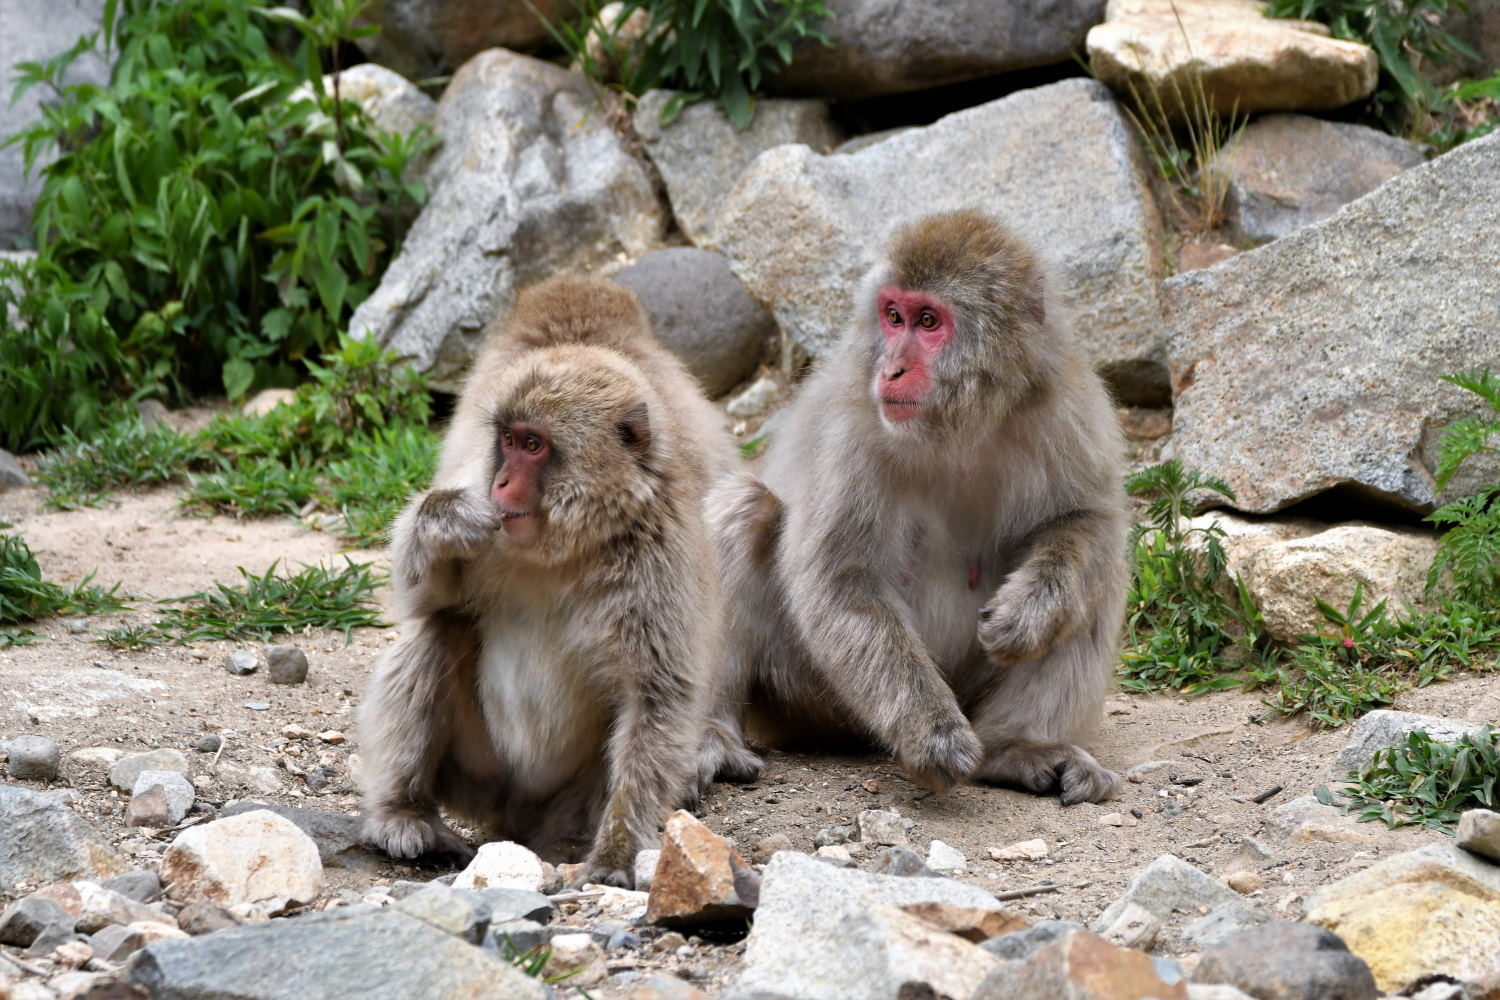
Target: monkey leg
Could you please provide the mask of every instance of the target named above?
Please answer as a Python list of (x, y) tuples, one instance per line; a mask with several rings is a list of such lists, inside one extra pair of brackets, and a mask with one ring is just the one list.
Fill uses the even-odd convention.
[(1097, 724), (1110, 673), (1115, 636), (1112, 624), (1074, 633), (1056, 644), (1039, 660), (1003, 666), (978, 661), (972, 669), (988, 676), (989, 689), (970, 710), (974, 728), (984, 745), (984, 759), (973, 775), (976, 781), (1017, 787), (1040, 794), (1058, 791), (1063, 805), (1107, 800), (1117, 788), (1119, 778), (1076, 743)]
[(456, 614), (439, 612), (409, 624), (409, 632), (377, 662), (370, 689), (360, 709), (358, 723), (363, 762), (364, 838), (393, 857), (404, 858), (435, 852), (473, 855), (467, 844), (439, 818), (436, 785), (448, 757), (460, 714), (456, 702), (471, 677), (478, 643), (471, 623)]

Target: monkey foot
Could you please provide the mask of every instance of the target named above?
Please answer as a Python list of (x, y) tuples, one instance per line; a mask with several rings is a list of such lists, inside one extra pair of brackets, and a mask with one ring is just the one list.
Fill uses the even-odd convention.
[(905, 773), (914, 783), (939, 792), (945, 791), (968, 776), (983, 758), (983, 747), (964, 717), (960, 713), (956, 720), (937, 723), (915, 740), (903, 740), (897, 749), (897, 761)]
[(379, 816), (370, 816), (365, 819), (362, 829), (363, 839), (384, 851), (393, 858), (414, 858), (427, 854), (451, 854), (466, 862), (474, 856), (474, 852), (461, 837), (435, 816), (424, 816), (400, 812)]
[(570, 882), (569, 887), (575, 890), (587, 884), (606, 885), (626, 889), (635, 889), (634, 871), (627, 867), (622, 867), (605, 862), (599, 863), (587, 860)]
[(1016, 741), (993, 750), (975, 777), (987, 783), (1015, 786), (1039, 794), (1057, 791), (1064, 806), (1083, 802), (1100, 802), (1111, 798), (1118, 786), (1119, 777), (1101, 765), (1086, 750), (1069, 744)]
[(744, 783), (757, 780), (763, 767), (762, 759), (750, 751), (739, 737), (732, 735), (715, 725), (705, 736), (699, 756), (699, 791), (705, 791), (714, 780), (736, 783)]

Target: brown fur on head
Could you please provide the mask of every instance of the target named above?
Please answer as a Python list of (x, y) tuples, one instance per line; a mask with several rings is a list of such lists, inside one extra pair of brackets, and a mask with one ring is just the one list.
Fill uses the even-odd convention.
[(636, 346), (641, 338), (650, 339), (651, 324), (647, 313), (635, 293), (626, 287), (607, 280), (574, 276), (550, 278), (521, 291), (505, 324), (505, 330), (521, 345), (534, 348), (579, 343), (625, 350)]
[(633, 367), (612, 350), (578, 344), (541, 348), (526, 355), (497, 388), (491, 414), (495, 426), (527, 425), (545, 433), (553, 451), (541, 487), (542, 534), (536, 541), (516, 553), (552, 564), (590, 555), (612, 541), (648, 526), (663, 499), (668, 442), (651, 421), (661, 402)]
[(968, 433), (1019, 403), (1048, 380), (1056, 348), (1047, 329), (1044, 276), (1035, 255), (1005, 227), (988, 216), (971, 210), (925, 217), (898, 230), (888, 246), (886, 263), (872, 271), (860, 288), (855, 336), (873, 374), (872, 407), (880, 409), (882, 366), (891, 365), (891, 345), (881, 321), (880, 295), (887, 288), (926, 297), (952, 317), (953, 336), (939, 347), (908, 350), (902, 364), (915, 363), (915, 375), (928, 385), (921, 420), (885, 425), (903, 440), (911, 433), (951, 432)]

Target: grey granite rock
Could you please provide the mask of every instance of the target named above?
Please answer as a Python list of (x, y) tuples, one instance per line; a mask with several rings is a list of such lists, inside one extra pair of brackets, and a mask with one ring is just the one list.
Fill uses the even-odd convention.
[(42, 884), (76, 878), (108, 877), (124, 872), (129, 866), (112, 848), (102, 834), (75, 813), (55, 795), (0, 784), (0, 892), (9, 891), (18, 883)]
[(1258, 1000), (1374, 1000), (1381, 995), (1366, 961), (1351, 953), (1341, 938), (1330, 931), (1310, 924), (1279, 922), (1241, 931), (1205, 949), (1193, 976), (1196, 982), (1229, 984), (1240, 988)]
[(56, 779), (60, 772), (60, 749), (57, 743), (49, 739), (33, 735), (21, 735), (9, 741), (8, 772), (12, 778), (35, 781), (51, 781)]

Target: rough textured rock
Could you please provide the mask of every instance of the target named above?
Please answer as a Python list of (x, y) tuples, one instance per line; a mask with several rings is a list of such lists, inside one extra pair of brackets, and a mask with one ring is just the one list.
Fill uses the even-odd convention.
[(926, 865), (929, 869), (941, 873), (963, 873), (967, 868), (967, 860), (961, 852), (940, 840), (935, 840), (930, 843)]
[(1161, 229), (1134, 137), (1107, 89), (1089, 80), (1066, 80), (952, 114), (925, 128), (913, 129), (855, 153), (821, 156), (802, 146), (782, 146), (760, 155), (727, 198), (713, 238), (753, 296), (771, 309), (786, 334), (817, 357), (833, 341), (847, 316), (858, 279), (873, 263), (896, 226), (929, 213), (966, 208), (986, 210), (1011, 227), (1048, 261), (1053, 281), (1051, 302), (1072, 314), (1081, 344), (1127, 403), (1166, 394), (1159, 300)]
[(118, 893), (127, 898), (140, 903), (150, 903), (160, 898), (162, 885), (159, 875), (154, 870), (138, 868), (100, 882), (101, 887)]
[(1344, 780), (1350, 771), (1361, 769), (1368, 765), (1378, 750), (1402, 744), (1411, 732), (1423, 730), (1435, 741), (1452, 744), (1465, 734), (1478, 732), (1479, 727), (1470, 723), (1439, 717), (1381, 709), (1369, 712), (1357, 721), (1346, 745), (1339, 752), (1329, 770), (1330, 780)]
[(981, 944), (984, 949), (999, 958), (1006, 960), (1017, 960), (1026, 958), (1039, 949), (1067, 935), (1087, 929), (1083, 925), (1075, 922), (1059, 920), (1041, 920), (1024, 929), (1010, 932), (990, 939)]
[(164, 794), (164, 818), (166, 822), (158, 825), (173, 826), (186, 817), (194, 802), (196, 795), (194, 787), (183, 774), (175, 771), (145, 770), (138, 775), (132, 790), (132, 797), (159, 786)]
[(1242, 931), (1205, 950), (1193, 975), (1195, 982), (1232, 984), (1260, 1000), (1373, 1000), (1380, 995), (1367, 963), (1352, 953), (1342, 939), (1328, 930), (1308, 924), (1279, 922)]
[[(436, 115), (436, 102), (403, 75), (371, 61), (341, 71), (338, 82), (341, 96), (356, 101), (376, 125), (388, 131), (408, 134), (423, 125), (431, 125)], [(332, 87), (332, 78), (325, 78), (328, 86)]]
[(308, 658), (303, 650), (295, 646), (287, 645), (267, 645), (264, 649), (267, 666), (267, 677), (272, 683), (288, 685), (305, 683), (309, 669)]
[(1500, 867), (1446, 842), (1398, 854), (1321, 889), (1308, 900), (1309, 921), (1316, 923), (1315, 914), (1324, 908), (1354, 902), (1366, 897), (1373, 897), (1400, 884), (1442, 884), (1482, 902), (1500, 903)]
[(889, 810), (868, 809), (861, 812), (856, 818), (860, 843), (899, 846), (905, 846), (909, 842), (899, 813)]
[(1190, 103), (1196, 76), (1211, 106), (1221, 113), (1338, 108), (1372, 94), (1377, 82), (1378, 60), (1374, 50), (1364, 44), (1331, 38), (1326, 26), (1312, 22), (1270, 19), (1263, 17), (1264, 5), (1256, 0), (1109, 0), (1105, 22), (1089, 30), (1086, 43), (1093, 75), (1123, 96), (1133, 88), (1148, 99), (1153, 90), (1171, 113), (1180, 104)]
[(1006, 912), (993, 896), (977, 888), (945, 879), (889, 877), (838, 868), (799, 853), (778, 852), (765, 870), (759, 907), (746, 946), (744, 970), (733, 995), (754, 996), (757, 991), (807, 1000), (874, 1000), (897, 997), (904, 983), (926, 984), (939, 994), (966, 998), (998, 960), (969, 942), (940, 930), (906, 910), (941, 904), (981, 911)]
[(10, 489), (30, 485), (30, 480), (14, 455), (4, 449), (0, 449), (0, 492)]
[(646, 920), (656, 924), (693, 926), (728, 921), (743, 921), (753, 912), (759, 897), (759, 878), (733, 847), (686, 811), (678, 810), (669, 817), (664, 827), (660, 859), (652, 879)]
[(1478, 897), (1448, 883), (1433, 881), (1401, 881), (1376, 891), (1320, 902), (1306, 919), (1336, 932), (1354, 953), (1367, 962), (1379, 989), (1390, 994), (1402, 991), (1428, 977), (1445, 975), (1473, 985), (1500, 975), (1500, 952), (1494, 945), (1500, 938), (1500, 894)]
[(548, 897), (537, 892), (511, 888), (487, 888), (473, 891), (489, 906), (493, 921), (499, 922), (523, 919), (544, 923), (550, 921), (556, 912), (556, 905)]
[(1148, 954), (1111, 944), (1095, 934), (1083, 931), (1069, 934), (1035, 951), (1023, 962), (1007, 962), (995, 969), (972, 995), (972, 1000), (1007, 1000), (1018, 997), (1044, 997), (1055, 1000), (1187, 1000), (1187, 986), (1180, 976), (1167, 977)]
[(540, 858), (522, 845), (508, 841), (483, 844), (478, 850), (475, 856), (453, 882), (453, 887), (466, 889), (511, 888), (540, 892), (548, 882)]
[(991, 0), (948, 0), (940, 4), (906, 4), (877, 0), (828, 0), (830, 16), (819, 25), (834, 44), (831, 48), (808, 42), (797, 47), (792, 64), (773, 82), (779, 90), (849, 99), (911, 91), (1038, 66), (1067, 62), (1091, 25), (1097, 24), (1103, 13), (1103, 0), (1070, 0), (1041, 4), (996, 3)]
[(472, 944), (481, 944), (492, 921), (492, 911), (481, 895), (473, 890), (454, 889), (440, 883), (430, 883), (421, 890), (395, 904), (397, 909)]
[(223, 661), (223, 666), (226, 672), (233, 676), (247, 676), (256, 672), (260, 666), (260, 659), (256, 652), (246, 649), (239, 649), (231, 652)]
[(125, 755), (110, 766), (109, 775), (110, 784), (126, 792), (133, 792), (138, 777), (145, 771), (172, 771), (186, 776), (189, 769), (188, 761), (181, 752), (171, 748), (158, 748), (150, 751)]
[(60, 748), (54, 741), (36, 735), (21, 735), (9, 741), (7, 768), (9, 775), (14, 779), (46, 782), (56, 779), (60, 772)]
[(93, 881), (81, 880), (55, 883), (39, 890), (33, 898), (44, 898), (55, 902), (68, 913), (70, 926), (85, 934), (91, 934), (106, 926), (146, 921), (155, 922), (170, 922), (171, 918), (164, 913), (160, 907), (146, 905)]
[[(58, 0), (44, 4), (33, 0), (0, 0), (0, 24), (7, 26), (0, 34), (0, 65), (6, 68), (5, 100), (0, 100), (0, 138), (7, 138), (39, 119), (41, 106), (51, 92), (46, 87), (33, 87), (13, 104), (9, 99), (12, 86), (11, 67), (26, 61), (46, 62), (71, 47), (81, 36), (99, 30), (105, 0)], [(28, 180), (25, 176), (22, 145), (15, 144), (0, 149), (0, 250), (8, 250), (19, 236), (30, 233), (32, 209), (42, 186), (40, 172), (52, 158), (43, 157)], [(107, 82), (110, 67), (93, 52), (75, 61), (63, 77), (66, 84)]]
[(1294, 642), (1301, 635), (1317, 632), (1329, 626), (1315, 604), (1318, 598), (1339, 610), (1347, 609), (1357, 586), (1362, 589), (1362, 608), (1368, 610), (1384, 599), (1392, 617), (1404, 613), (1422, 598), (1429, 566), (1438, 548), (1435, 535), (1416, 529), (1390, 529), (1368, 524), (1345, 524), (1302, 538), (1268, 544), (1254, 551), (1244, 562), (1242, 573), (1248, 588), (1258, 602), (1270, 635), (1283, 642)]
[(1301, 115), (1279, 114), (1265, 116), (1248, 125), (1218, 162), (1229, 178), (1229, 208), (1231, 224), (1243, 239), (1258, 244), (1277, 239), (1328, 216), (1347, 203), (1370, 192), (1393, 177), (1425, 161), (1421, 151), (1410, 142), (1377, 130), (1352, 123), (1331, 122)]
[(1180, 932), (1181, 940), (1190, 946), (1202, 949), (1218, 944), (1224, 940), (1247, 929), (1267, 922), (1269, 918), (1263, 909), (1250, 909), (1236, 902), (1219, 904), (1211, 908), (1206, 914), (1187, 924)]
[(144, 787), (139, 793), (133, 794), (127, 805), (125, 815), (126, 826), (133, 827), (161, 828), (173, 825), (169, 817), (169, 806), (165, 789), (158, 784)]
[(1003, 848), (990, 848), (990, 855), (993, 860), (1004, 862), (1039, 860), (1048, 856), (1049, 851), (1046, 842), (1040, 839), (1034, 839), (1015, 843)]
[(595, 986), (604, 981), (608, 975), (604, 951), (589, 933), (570, 933), (566, 934), (554, 934), (549, 941), (550, 955), (544, 972), (549, 977), (560, 977), (567, 982), (581, 988)]
[(226, 906), (248, 903), (261, 904), (267, 912), (276, 913), (290, 905), (305, 904), (317, 898), (322, 886), (322, 869), (316, 844), (289, 820), (263, 809), (195, 826), (183, 831), (166, 851), (161, 864), (161, 874), (170, 898), (182, 900), (205, 898)]
[(1108, 926), (1102, 928), (1099, 933), (1104, 939), (1112, 944), (1127, 948), (1148, 949), (1156, 942), (1162, 923), (1162, 919), (1135, 902), (1127, 902), (1115, 915)]
[(670, 125), (661, 125), (661, 112), (674, 93), (667, 91), (650, 91), (639, 100), (634, 117), (634, 125), (665, 184), (672, 211), (682, 231), (695, 244), (708, 239), (724, 198), (753, 160), (766, 149), (793, 143), (805, 145), (820, 153), (830, 153), (840, 142), (840, 133), (830, 117), (827, 103), (814, 100), (759, 100), (756, 105), (754, 118), (747, 129), (738, 130), (716, 103), (704, 100), (687, 106)]
[(1463, 849), (1495, 862), (1500, 862), (1500, 813), (1485, 809), (1470, 809), (1462, 813), (1456, 833), (1456, 843)]
[(32, 896), (13, 901), (0, 916), (0, 943), (23, 948), (30, 947), (42, 930), (54, 924), (72, 924), (74, 918), (56, 901), (44, 897)]
[(1375, 839), (1372, 825), (1358, 823), (1356, 817), (1343, 814), (1340, 810), (1322, 803), (1313, 795), (1298, 796), (1278, 806), (1267, 815), (1265, 821), (1265, 834), (1274, 840), (1306, 842), (1369, 842)]
[(44, 883), (82, 877), (107, 877), (120, 874), (129, 868), (128, 863), (116, 853), (101, 834), (54, 795), (0, 784), (0, 891), (6, 891), (19, 882)]
[(641, 163), (630, 155), (584, 79), (548, 63), (501, 50), (489, 50), (468, 61), (449, 84), (437, 109), (436, 130), (445, 143), (425, 175), (432, 194), (378, 288), (351, 317), (350, 329), (408, 357), (417, 369), (431, 372), (442, 387), (453, 387), (480, 342), (485, 325), (508, 310), (519, 287), (562, 271), (586, 270), (613, 259), (618, 252), (641, 254), (661, 237), (666, 216)]
[[(1237, 510), (1267, 513), (1337, 487), (1355, 496), (1424, 512), (1437, 500), (1432, 479), (1436, 440), (1446, 423), (1474, 410), (1474, 398), (1439, 378), (1500, 355), (1500, 302), (1494, 294), (1492, 275), (1472, 262), (1500, 258), (1500, 200), (1489, 196), (1500, 182), (1500, 135), (1489, 135), (1406, 172), (1330, 218), (1212, 268), (1173, 277), (1162, 284), (1170, 339), (1175, 454), (1185, 465), (1224, 477), (1237, 493)], [(1500, 476), (1500, 455), (1471, 459), (1449, 485), (1449, 495), (1458, 496)]]
[(304, 1000), (311, 997), (399, 1000), (415, 997), (483, 997), (498, 1000), (542, 1000), (550, 994), (545, 986), (482, 950), (417, 919), (390, 909), (349, 909), (228, 929), (201, 937), (150, 943), (133, 957), (127, 967), (128, 980), (147, 988), (157, 1000)]
[(1246, 905), (1237, 894), (1194, 866), (1169, 853), (1159, 857), (1132, 878), (1124, 894), (1107, 908), (1091, 926), (1091, 930), (1099, 934), (1110, 928), (1129, 906), (1136, 905), (1165, 922), (1173, 920), (1174, 911), (1188, 912), (1221, 904)]
[[(869, 868), (873, 873), (906, 877), (943, 877), (931, 870), (916, 852), (904, 846), (891, 846), (880, 851)], [(827, 857), (840, 857), (830, 852), (844, 850), (844, 857), (849, 857), (847, 849), (836, 846), (818, 849), (818, 856)]]
[(360, 835), (360, 816), (253, 801), (241, 801), (227, 804), (221, 811), (221, 817), (225, 818), (256, 810), (268, 810), (291, 821), (314, 841), (318, 849), (320, 859), (325, 867), (338, 867), (363, 870), (372, 870), (386, 863), (384, 856), (368, 847)]
[(687, 367), (710, 397), (720, 397), (753, 372), (764, 353), (766, 342), (776, 332), (775, 320), (765, 308), (753, 300), (720, 254), (687, 246), (651, 251), (613, 277), (637, 294), (645, 306), (657, 336)]
[(498, 46), (515, 50), (528, 50), (551, 41), (547, 28), (538, 18), (538, 12), (552, 22), (571, 14), (577, 5), (573, 0), (374, 0), (363, 16), (380, 29), (374, 34), (355, 41), (372, 60), (390, 67), (412, 80), (451, 73), (482, 50)]
[(88, 943), (95, 957), (107, 962), (122, 963), (132, 954), (145, 944), (146, 940), (145, 936), (141, 931), (120, 925), (110, 925), (93, 934), (89, 939)]

